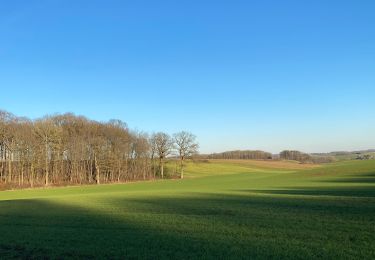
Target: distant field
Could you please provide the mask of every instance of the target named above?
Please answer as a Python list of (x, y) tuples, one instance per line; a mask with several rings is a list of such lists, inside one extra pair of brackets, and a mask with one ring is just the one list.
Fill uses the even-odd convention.
[(187, 163), (185, 180), (171, 180), (113, 185), (10, 191), (0, 192), (0, 258), (40, 258), (47, 255), (51, 258), (187, 258), (215, 259), (220, 258), (269, 258), (302, 259), (320, 258), (333, 259), (375, 259), (375, 161), (349, 161), (319, 166), (303, 165), (292, 162), (230, 161), (213, 160), (207, 162)]
[(310, 169), (320, 167), (319, 165), (307, 164), (303, 164), (293, 161), (274, 161), (252, 160), (203, 160), (205, 161), (189, 162), (187, 165), (187, 177), (190, 178), (224, 175), (229, 175), (241, 173), (250, 173), (248, 172), (257, 173), (261, 172), (264, 173), (268, 173), (293, 172), (297, 170), (306, 169)]

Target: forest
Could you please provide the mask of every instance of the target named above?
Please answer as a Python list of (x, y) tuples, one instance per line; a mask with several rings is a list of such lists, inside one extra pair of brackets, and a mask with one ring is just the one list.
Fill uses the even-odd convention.
[(233, 151), (228, 151), (220, 153), (215, 153), (207, 155), (200, 155), (200, 158), (204, 159), (239, 160), (287, 160), (296, 161), (302, 163), (309, 164), (307, 163), (314, 164), (327, 163), (335, 161), (335, 157), (328, 154), (309, 154), (294, 150), (284, 150), (277, 154), (272, 154), (272, 153), (259, 150), (237, 150)]
[(18, 117), (6, 111), (0, 111), (0, 185), (7, 188), (58, 185), (95, 184), (105, 183), (124, 182), (135, 180), (147, 180), (165, 177), (164, 163), (167, 157), (174, 154), (179, 160), (179, 177), (183, 178), (184, 160), (197, 152), (198, 144), (194, 135), (188, 132), (182, 131), (171, 136), (162, 132), (155, 133), (151, 135), (130, 130), (126, 124), (119, 120), (111, 120), (105, 123), (94, 121), (82, 116), (77, 116), (71, 113), (49, 116), (34, 120), (22, 117)]
[(220, 153), (214, 153), (206, 156), (207, 159), (249, 159), (266, 160), (273, 159), (273, 155), (271, 153), (258, 150), (254, 151), (250, 150), (238, 150), (234, 151), (228, 151)]

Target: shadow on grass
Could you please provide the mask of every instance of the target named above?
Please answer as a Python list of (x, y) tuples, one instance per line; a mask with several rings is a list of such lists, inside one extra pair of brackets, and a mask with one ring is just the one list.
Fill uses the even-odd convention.
[[(375, 198), (375, 172), (371, 171), (372, 172), (359, 173), (332, 178), (326, 177), (328, 178), (312, 181), (317, 186), (300, 187), (302, 186), (288, 187), (280, 187), (280, 189), (260, 190), (248, 190), (246, 191), (252, 193), (257, 193), (279, 195), (293, 195), (316, 196), (326, 196), (349, 197), (362, 197)], [(241, 192), (246, 190), (238, 190)]]
[(341, 258), (346, 257), (375, 258), (375, 250), (372, 244), (374, 238), (375, 204), (368, 204), (367, 200), (346, 201), (340, 200), (309, 200), (271, 196), (250, 196), (245, 193), (241, 195), (205, 194), (188, 194), (183, 197), (169, 198), (165, 197), (143, 198), (97, 198), (97, 208), (91, 208), (84, 204), (80, 206), (64, 205), (52, 200), (17, 200), (0, 202), (0, 253), (3, 258), (21, 258), (25, 259), (40, 258), (146, 258), (150, 259), (169, 258), (187, 259), (196, 258), (212, 259), (243, 258), (286, 258), (301, 259), (322, 257), (327, 258)]
[(294, 195), (317, 196), (326, 196), (349, 197), (364, 197), (375, 198), (375, 186), (368, 186), (360, 187), (356, 186), (354, 187), (318, 187), (320, 188), (314, 187), (299, 187), (284, 189), (260, 190), (247, 190), (250, 192), (279, 195)]
[(343, 183), (364, 184), (371, 184), (375, 183), (375, 172), (366, 172), (368, 173), (357, 174), (346, 177), (339, 178), (332, 180), (324, 180), (323, 182), (339, 183)]

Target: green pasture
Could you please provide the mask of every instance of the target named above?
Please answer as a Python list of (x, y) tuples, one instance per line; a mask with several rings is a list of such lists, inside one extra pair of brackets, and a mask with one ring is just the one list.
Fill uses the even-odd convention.
[(0, 192), (0, 258), (46, 259), (87, 258), (116, 259), (133, 258), (162, 259), (210, 259), (247, 258), (310, 259), (314, 258), (337, 259), (375, 259), (375, 161), (356, 161), (340, 162), (317, 167), (296, 169), (292, 164), (281, 167), (255, 164), (250, 161), (208, 161), (204, 162), (188, 162), (186, 169), (186, 178), (182, 180), (169, 180), (110, 185), (7, 191)]

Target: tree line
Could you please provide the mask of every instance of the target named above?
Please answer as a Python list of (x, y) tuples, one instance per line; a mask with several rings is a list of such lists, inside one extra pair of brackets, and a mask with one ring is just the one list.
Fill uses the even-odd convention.
[(198, 144), (194, 135), (188, 132), (182, 131), (171, 136), (163, 132), (155, 133), (151, 135), (130, 130), (126, 124), (119, 120), (111, 120), (105, 123), (92, 120), (69, 113), (60, 115), (48, 116), (35, 120), (17, 116), (5, 111), (0, 111), (0, 185), (8, 187), (30, 187), (46, 185), (60, 185), (121, 182), (161, 178), (165, 178), (165, 170), (164, 166), (166, 158), (173, 154), (178, 155), (180, 162), (180, 177), (183, 178), (184, 160), (197, 152)]
[(238, 150), (234, 151), (228, 151), (220, 153), (215, 153), (208, 155), (207, 154), (207, 159), (244, 159), (263, 160), (269, 160), (273, 158), (272, 154), (271, 153), (258, 150), (252, 151), (254, 150)]
[(243, 160), (241, 159), (248, 160), (292, 160), (297, 161), (303, 163), (327, 163), (335, 161), (335, 158), (332, 156), (316, 155), (312, 155), (298, 151), (292, 150), (285, 150), (279, 153), (274, 155), (271, 153), (259, 150), (237, 150), (235, 151), (228, 151), (220, 153), (216, 153), (205, 155), (200, 155), (200, 159), (224, 159), (224, 160), (228, 159)]
[(314, 163), (318, 164), (323, 163), (328, 163), (336, 161), (334, 160), (336, 159), (332, 156), (322, 155), (317, 155), (304, 153), (299, 151), (291, 150), (285, 150), (281, 152), (280, 151), (279, 157), (280, 159), (287, 160), (293, 160), (298, 161), (302, 163)]
[(280, 151), (279, 157), (280, 155), (280, 159), (287, 160), (293, 160), (305, 163), (310, 162), (312, 157), (308, 154), (299, 151), (291, 150), (285, 150), (281, 152)]

